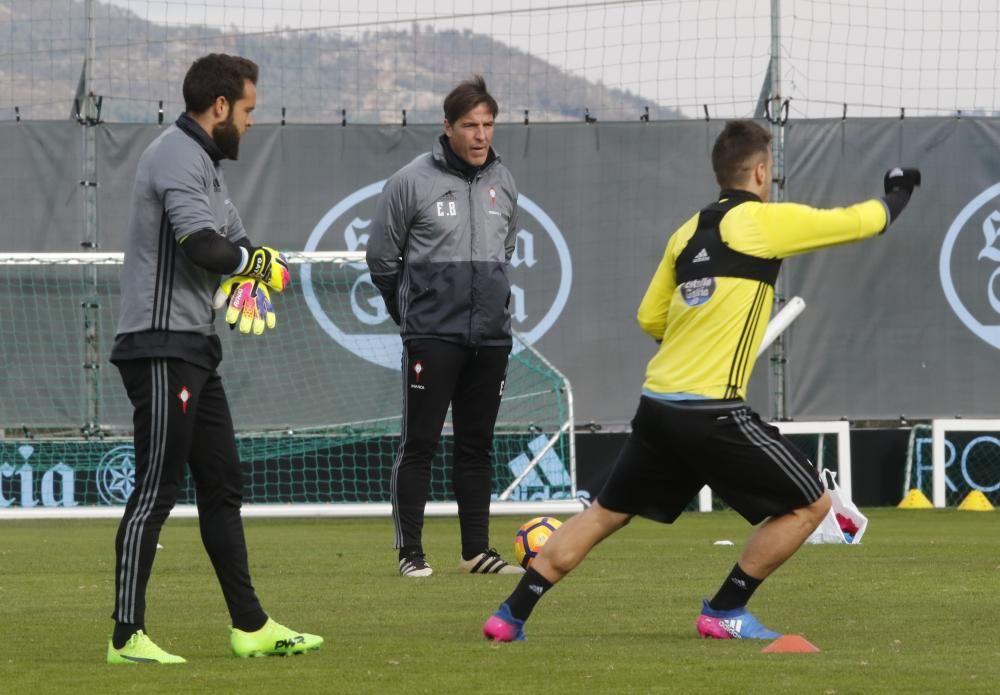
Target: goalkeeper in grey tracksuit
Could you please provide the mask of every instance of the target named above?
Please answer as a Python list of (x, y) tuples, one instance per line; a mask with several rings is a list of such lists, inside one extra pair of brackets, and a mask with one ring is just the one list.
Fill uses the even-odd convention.
[(479, 76), (459, 84), (444, 100), (444, 133), (434, 142), (432, 151), (416, 158), (389, 179), (378, 202), (368, 241), (367, 260), (373, 283), (378, 287), (391, 317), (400, 327), (404, 346), (402, 365), (404, 388), (402, 440), (391, 474), (391, 495), (401, 576), (424, 577), (433, 574), (422, 548), (422, 528), (432, 460), (436, 452), (448, 407), (452, 407), (454, 438), (453, 491), (458, 504), (462, 548), (461, 571), (477, 574), (522, 573), (522, 568), (506, 563), (489, 544), (489, 510), (492, 482), (491, 448), (511, 345), (508, 266), (514, 248), (518, 195), (514, 180), (491, 147), (498, 105)]
[(252, 124), (258, 68), (251, 60), (213, 53), (194, 62), (182, 83), (187, 111), (146, 148), (139, 160), (132, 194), (121, 283), (121, 311), (111, 359), (119, 371), (133, 408), (135, 481), (116, 535), (114, 632), (106, 650), (108, 664), (182, 663), (185, 659), (162, 650), (145, 632), (145, 595), (162, 526), (178, 496), (187, 467), (195, 483), (201, 536), (224, 594), (232, 623), (229, 645), (237, 656), (281, 655), (318, 649), (323, 638), (290, 630), (266, 616), (250, 581), (240, 508), (243, 494), (243, 475), (227, 399), (216, 368), (221, 360), (221, 344), (213, 326), (213, 299), (221, 275), (231, 275), (253, 290), (240, 298), (254, 298), (243, 310), (270, 308), (262, 283), (279, 292), (289, 283), (288, 267), (276, 251), (250, 245), (237, 210), (230, 200), (220, 164), (223, 159), (237, 159), (240, 137)]

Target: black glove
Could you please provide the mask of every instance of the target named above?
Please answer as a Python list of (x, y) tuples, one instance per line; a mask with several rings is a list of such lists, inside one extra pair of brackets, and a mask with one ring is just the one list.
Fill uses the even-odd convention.
[(907, 204), (915, 187), (921, 185), (921, 174), (919, 170), (914, 168), (903, 169), (898, 166), (886, 172), (884, 179), (884, 185), (885, 195), (883, 199), (889, 209), (889, 223), (895, 221)]
[(905, 190), (908, 194), (912, 194), (914, 188), (921, 184), (921, 174), (919, 170), (914, 168), (910, 168), (904, 169), (899, 167), (895, 167), (887, 172), (884, 177), (884, 189), (886, 194), (890, 194), (893, 190), (901, 188)]

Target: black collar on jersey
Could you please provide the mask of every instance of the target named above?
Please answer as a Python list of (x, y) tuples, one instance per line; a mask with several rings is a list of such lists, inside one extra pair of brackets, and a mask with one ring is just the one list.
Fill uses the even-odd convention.
[(759, 196), (749, 191), (742, 189), (722, 189), (719, 195), (718, 201), (727, 200), (732, 201), (736, 203), (753, 201), (754, 202), (763, 202)]
[(215, 164), (227, 157), (215, 142), (197, 122), (186, 113), (182, 113), (175, 122), (176, 126), (201, 145)]
[(475, 179), (479, 172), (489, 166), (497, 157), (492, 147), (489, 148), (487, 158), (485, 162), (481, 167), (470, 164), (455, 153), (446, 134), (442, 133), (439, 139), (443, 149), (445, 159), (449, 167), (461, 174), (466, 180), (471, 181)]

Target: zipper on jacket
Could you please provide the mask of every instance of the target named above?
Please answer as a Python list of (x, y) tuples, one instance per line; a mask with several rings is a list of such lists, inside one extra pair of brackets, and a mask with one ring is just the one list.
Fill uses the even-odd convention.
[(470, 303), (468, 340), (470, 344), (473, 342), (473, 319), (476, 301), (475, 296), (475, 286), (476, 268), (473, 256), (475, 227), (474, 224), (475, 216), (473, 207), (474, 203), (473, 191), (474, 183), (478, 178), (478, 174), (475, 179), (468, 182), (469, 220), (470, 232), (469, 236), (470, 242), (470, 250), (469, 257), (471, 273), (470, 278)]

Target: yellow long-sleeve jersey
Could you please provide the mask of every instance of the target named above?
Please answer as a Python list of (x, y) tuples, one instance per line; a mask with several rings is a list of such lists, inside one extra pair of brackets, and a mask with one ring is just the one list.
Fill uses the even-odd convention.
[[(773, 281), (712, 274), (683, 282), (683, 278), (698, 272), (700, 260), (709, 261), (707, 249), (686, 252), (683, 277), (678, 283), (678, 259), (695, 236), (702, 213), (696, 214), (673, 233), (637, 312), (640, 328), (662, 344), (647, 366), (644, 390), (654, 395), (686, 394), (716, 399), (746, 398), (746, 388), (770, 315), (773, 299)], [(723, 191), (719, 202), (725, 206), (716, 230), (727, 254), (748, 258), (750, 265), (757, 259), (772, 259), (776, 277), (778, 259), (868, 238), (884, 231), (889, 221), (887, 208), (881, 200), (874, 199), (843, 208), (819, 209), (795, 203), (764, 203), (747, 192)], [(704, 263), (705, 270), (710, 270), (712, 263)]]

